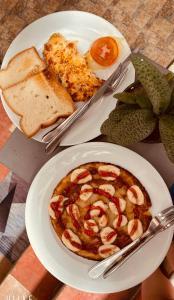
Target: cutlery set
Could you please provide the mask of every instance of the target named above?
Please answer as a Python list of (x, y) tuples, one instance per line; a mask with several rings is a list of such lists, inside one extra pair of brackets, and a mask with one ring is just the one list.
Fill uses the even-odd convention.
[(143, 235), (121, 250), (98, 263), (91, 268), (88, 273), (89, 277), (93, 279), (97, 279), (98, 277), (103, 276), (103, 278), (107, 278), (109, 276), (115, 271), (119, 269), (125, 262), (129, 260), (130, 257), (138, 251), (147, 243), (158, 234), (169, 228), (174, 225), (174, 206), (170, 206), (159, 213), (154, 217), (152, 219), (148, 229)]
[(104, 83), (100, 88), (95, 94), (93, 97), (92, 97), (80, 107), (69, 117), (59, 125), (58, 126), (47, 133), (42, 137), (42, 141), (48, 144), (46, 144), (45, 152), (48, 154), (54, 152), (54, 151), (60, 143), (62, 137), (67, 130), (88, 110), (90, 106), (99, 100), (102, 96), (106, 96), (115, 92), (126, 75), (128, 70), (128, 66), (130, 62), (130, 54), (117, 68)]

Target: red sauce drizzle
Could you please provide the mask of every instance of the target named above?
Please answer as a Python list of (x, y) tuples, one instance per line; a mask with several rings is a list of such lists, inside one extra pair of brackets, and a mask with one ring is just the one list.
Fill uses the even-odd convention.
[(93, 236), (95, 234), (93, 230), (91, 229), (84, 229), (84, 233), (88, 235), (89, 236)]
[(59, 202), (52, 202), (50, 205), (51, 207), (54, 211), (54, 213), (57, 209), (58, 211), (59, 206)]
[(70, 239), (70, 235), (68, 231), (66, 230), (65, 229), (64, 233), (63, 233), (66, 239)]
[(117, 197), (113, 197), (112, 201), (115, 205), (118, 211), (119, 216), (121, 214), (121, 210), (119, 200)]
[(130, 187), (129, 189), (133, 194), (136, 199), (138, 198), (138, 196), (136, 190), (135, 191), (134, 187)]
[(80, 251), (82, 248), (82, 246), (78, 243), (74, 241), (71, 241), (72, 246), (73, 246), (79, 249)]
[(106, 239), (107, 239), (108, 242), (112, 237), (116, 235), (115, 231), (113, 231), (108, 234)]
[(50, 205), (53, 210), (55, 214), (56, 218), (59, 218), (61, 214), (60, 206), (61, 204), (61, 200), (63, 200), (63, 196), (62, 198), (58, 198), (60, 199), (55, 202), (52, 202)]
[(80, 194), (91, 192), (94, 190), (91, 188), (89, 189), (84, 189), (80, 191)]
[(102, 249), (100, 252), (104, 254), (110, 252), (111, 249), (107, 248), (109, 249)]
[(122, 220), (122, 215), (120, 213), (118, 216), (117, 226), (120, 227)]
[(96, 224), (90, 221), (87, 221), (87, 226), (88, 224), (91, 228), (92, 227), (96, 226)]
[(72, 241), (69, 233), (66, 229), (64, 232), (65, 233), (63, 233), (66, 239), (70, 240), (70, 241), (72, 245), (73, 246), (79, 249), (79, 251), (82, 247), (80, 244), (74, 241)]
[(112, 197), (109, 193), (103, 190), (98, 188), (94, 188), (93, 191), (95, 194), (99, 194), (100, 195), (105, 196), (105, 197), (110, 199), (110, 197)]
[(77, 228), (75, 229), (80, 229), (80, 224), (79, 223), (74, 216), (72, 209), (72, 208), (73, 207), (71, 203), (69, 206), (69, 212), (70, 216), (72, 219), (73, 225)]
[(90, 208), (85, 215), (84, 218), (86, 220), (87, 220), (91, 218), (90, 215)]
[(119, 199), (117, 197), (113, 196), (112, 196), (107, 192), (103, 190), (98, 188), (95, 188), (93, 189), (94, 193), (105, 196), (107, 198), (113, 202), (116, 206), (119, 214), (121, 214), (120, 204), (119, 203)]
[(136, 231), (138, 227), (138, 220), (136, 219), (134, 219), (134, 224), (130, 233), (130, 236), (134, 236), (133, 235)]
[(98, 172), (100, 176), (105, 177), (110, 177), (117, 178), (118, 176), (118, 175), (112, 172), (108, 171), (100, 171)]
[(105, 211), (99, 206), (92, 206), (91, 205), (90, 210), (95, 209), (99, 210), (100, 212), (99, 217), (101, 217), (104, 213), (105, 215)]
[(86, 176), (90, 175), (89, 171), (87, 170), (84, 171), (77, 176), (75, 182), (77, 182), (81, 179), (85, 178)]

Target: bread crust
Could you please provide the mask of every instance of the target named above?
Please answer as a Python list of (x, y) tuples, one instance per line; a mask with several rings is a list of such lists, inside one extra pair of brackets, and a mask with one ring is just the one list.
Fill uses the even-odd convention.
[[(2, 74), (7, 71), (10, 66), (16, 58), (17, 57), (21, 55), (23, 53), (28, 51), (29, 50), (33, 49), (35, 53), (40, 61), (40, 62), (43, 66), (43, 71), (46, 67), (46, 65), (44, 61), (45, 60), (42, 60), (37, 51), (35, 47), (33, 45), (32, 47), (25, 49), (19, 52), (12, 57), (9, 61), (6, 67), (0, 70), (1, 75)], [(30, 72), (29, 75), (28, 75), (22, 80), (25, 80), (30, 77), (34, 75), (35, 75), (41, 71), (40, 69), (40, 71), (36, 73), (37, 72)], [(7, 85), (6, 89), (12, 86), (13, 86), (13, 84), (8, 86)], [(0, 83), (0, 89), (4, 90), (3, 89), (3, 88)]]
[[(63, 97), (63, 101), (65, 100), (70, 106), (71, 104), (72, 112), (70, 113), (64, 114), (57, 116), (59, 117), (56, 116), (50, 120), (46, 121), (39, 125), (37, 129), (29, 134), (27, 133), (23, 124), (25, 116), (18, 111), (18, 110), (13, 107), (6, 97), (4, 93), (8, 88), (6, 89), (3, 91), (2, 92), (3, 97), (7, 104), (14, 113), (21, 117), (19, 124), (21, 129), (28, 138), (30, 138), (32, 137), (39, 132), (40, 129), (49, 127), (50, 126), (54, 124), (58, 119), (68, 117), (75, 109), (75, 107), (70, 95), (68, 93), (60, 84), (53, 80), (54, 79), (48, 80), (43, 72), (41, 72), (38, 74), (32, 76), (36, 76), (41, 75), (42, 78), (44, 78), (57, 96), (60, 97), (60, 92), (64, 98)], [(20, 81), (20, 85), (23, 82), (25, 82), (31, 78), (27, 78), (21, 81)], [(18, 85), (19, 83), (18, 83), (8, 87), (11, 88), (12, 88)]]

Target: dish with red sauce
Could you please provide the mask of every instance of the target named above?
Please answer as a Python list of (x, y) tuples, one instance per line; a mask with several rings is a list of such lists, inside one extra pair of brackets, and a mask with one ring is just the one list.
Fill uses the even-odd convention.
[(121, 167), (113, 164), (100, 162), (93, 162), (81, 165), (70, 172), (59, 182), (54, 191), (50, 200), (49, 207), (49, 213), (52, 224), (56, 233), (65, 246), (70, 250), (79, 255), (86, 258), (96, 260), (101, 260), (118, 251), (143, 234), (147, 229), (152, 218), (150, 213), (151, 201), (147, 192), (138, 179), (128, 171)]

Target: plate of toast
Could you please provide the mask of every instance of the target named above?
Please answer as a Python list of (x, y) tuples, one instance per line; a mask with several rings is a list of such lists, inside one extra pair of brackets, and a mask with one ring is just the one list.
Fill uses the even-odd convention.
[[(72, 114), (76, 109), (91, 98), (122, 61), (130, 54), (130, 49), (124, 37), (112, 24), (100, 17), (89, 13), (78, 11), (65, 11), (48, 15), (34, 22), (21, 31), (10, 46), (3, 60), (0, 73), (0, 86), (2, 103), (6, 112), (13, 123), (17, 127), (29, 138), (42, 142), (42, 137)], [(116, 105), (116, 100), (112, 95), (103, 97), (90, 107), (84, 115), (78, 120), (73, 125), (62, 138), (61, 143), (62, 146), (79, 144), (90, 140), (100, 135), (100, 128), (102, 124)], [(134, 81), (135, 74), (133, 66), (130, 64), (126, 75), (117, 92), (121, 92), (130, 84)]]

